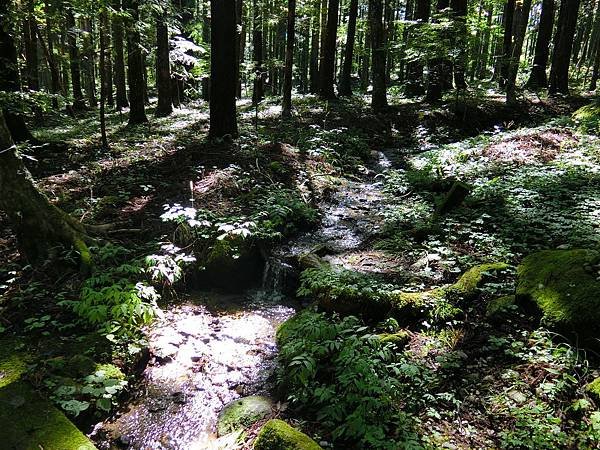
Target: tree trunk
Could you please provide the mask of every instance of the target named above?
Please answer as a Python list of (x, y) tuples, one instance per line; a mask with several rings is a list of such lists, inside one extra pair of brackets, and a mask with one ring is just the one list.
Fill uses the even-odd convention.
[(504, 24), (503, 37), (502, 54), (499, 63), (499, 76), (498, 81), (500, 87), (505, 87), (508, 74), (508, 70), (512, 53), (513, 33), (513, 26), (515, 14), (516, 0), (509, 0), (505, 5), (503, 17), (503, 26)]
[(77, 46), (77, 36), (79, 32), (75, 25), (75, 21), (72, 9), (68, 6), (66, 13), (66, 22), (68, 29), (68, 41), (71, 76), (73, 97), (73, 110), (81, 110), (86, 108), (85, 102), (83, 96), (81, 84), (81, 74), (79, 50)]
[[(451, 77), (451, 71), (448, 69), (449, 63), (446, 57), (435, 57), (430, 63), (429, 73), (427, 81), (427, 88), (425, 100), (432, 103), (440, 101), (443, 96), (444, 88), (449, 84), (451, 84), (451, 80), (447, 79)], [(441, 12), (449, 7), (449, 0), (438, 0), (437, 7), (437, 11)]]
[(554, 24), (555, 6), (555, 0), (543, 0), (536, 44), (533, 65), (529, 79), (526, 86), (533, 89), (545, 87), (548, 85), (547, 66), (549, 55), (553, 28)]
[(121, 0), (113, 0), (113, 6), (114, 12), (112, 20), (113, 34), (114, 62), (114, 79), (116, 90), (116, 94), (115, 103), (118, 110), (129, 106), (126, 89), (125, 65), (124, 60), (124, 37), (122, 11), (121, 4)]
[[(54, 53), (54, 34), (52, 29), (53, 25), (52, 18), (52, 12), (48, 1), (46, 1), (44, 5), (44, 9), (46, 25), (46, 31), (47, 47), (42, 44), (42, 46), (46, 51), (46, 58), (50, 69), (51, 81), (51, 93), (55, 95), (60, 94), (60, 76)], [(54, 97), (52, 99), (52, 106), (56, 111), (59, 107), (58, 98)], [(41, 38), (38, 27), (36, 27), (37, 35)]]
[(209, 135), (213, 138), (225, 137), (225, 135), (236, 136), (238, 132), (237, 128), (236, 105), (236, 76), (234, 71), (236, 55), (236, 9), (235, 0), (211, 1), (211, 78), (210, 101), (210, 126)]
[(292, 87), (293, 63), (294, 50), (295, 32), (296, 0), (288, 0), (288, 13), (286, 39), (285, 65), (283, 87), (282, 117), (286, 118), (291, 117), (292, 103), (291, 105)]
[(335, 71), (336, 48), (339, 5), (339, 0), (329, 0), (329, 4), (327, 18), (327, 24), (325, 36), (323, 41), (324, 45), (321, 49), (322, 57), (322, 61), (320, 69), (320, 81), (319, 94), (321, 98), (330, 100), (336, 98), (334, 89)]
[[(319, 53), (320, 29), (319, 16), (315, 14), (311, 19), (311, 40), (309, 72), (309, 93), (318, 93), (319, 76), (318, 74), (319, 68)], [(317, 10), (321, 3), (317, 0), (316, 4)]]
[(165, 12), (158, 12), (156, 18), (156, 38), (157, 42), (156, 61), (156, 81), (158, 96), (158, 102), (155, 113), (157, 117), (164, 117), (170, 115), (172, 111), (171, 78), (170, 72), (169, 49), (169, 38)]
[(385, 60), (386, 54), (385, 45), (385, 37), (383, 27), (383, 0), (369, 0), (369, 19), (371, 31), (372, 55), (373, 88), (371, 105), (374, 112), (380, 112), (387, 108), (386, 85), (386, 65)]
[(264, 85), (263, 50), (263, 35), (262, 4), (259, 5), (258, 0), (253, 0), (253, 11), (254, 15), (253, 20), (253, 51), (254, 71), (253, 94), (252, 100), (254, 105), (258, 104), (264, 97)]
[[(20, 80), (18, 68), (17, 52), (11, 27), (10, 22), (3, 19), (0, 23), (0, 91), (11, 93), (19, 92), (20, 88)], [(31, 141), (33, 138), (21, 114), (9, 108), (0, 108), (4, 115), (11, 137), (13, 141), (18, 142)]]
[(42, 262), (53, 256), (57, 244), (76, 248), (80, 253), (82, 265), (87, 269), (91, 264), (91, 257), (85, 242), (86, 238), (83, 227), (80, 223), (50, 203), (45, 195), (38, 190), (29, 172), (26, 168), (14, 145), (4, 119), (0, 110), (0, 148), (4, 149), (0, 153), (0, 209), (7, 214), (17, 238), (21, 252), (32, 262), (37, 263)]
[(451, 8), (453, 13), (454, 31), (454, 41), (457, 55), (454, 62), (454, 81), (456, 89), (461, 90), (466, 89), (467, 86), (465, 78), (465, 72), (468, 61), (468, 55), (467, 51), (468, 45), (468, 41), (466, 21), (467, 17), (467, 0), (451, 0)]
[(352, 91), (351, 80), (353, 64), (355, 40), (357, 16), (358, 12), (358, 0), (350, 0), (348, 16), (347, 32), (346, 43), (344, 53), (344, 59), (338, 91), (341, 96), (352, 96)]
[(84, 74), (84, 90), (88, 99), (89, 106), (93, 108), (97, 106), (95, 74), (95, 60), (93, 38), (93, 33), (91, 19), (87, 18), (81, 20), (81, 27), (83, 31), (82, 36), (82, 53), (83, 57), (82, 62), (82, 66)]
[(108, 10), (105, 10), (105, 12), (101, 17), (101, 22), (100, 26), (103, 27), (104, 33), (105, 45), (107, 50), (105, 53), (105, 68), (103, 76), (104, 78), (104, 84), (106, 105), (110, 106), (114, 106), (113, 72), (112, 57), (110, 47), (112, 39), (111, 36), (111, 25), (110, 14)]
[(516, 16), (518, 20), (515, 27), (515, 33), (512, 53), (508, 68), (508, 76), (506, 82), (506, 100), (508, 104), (514, 104), (517, 102), (516, 89), (516, 81), (522, 53), (523, 44), (526, 32), (532, 0), (523, 0), (523, 3), (517, 3)]
[[(421, 57), (419, 60), (407, 62), (406, 71), (406, 81), (405, 94), (410, 97), (420, 95), (422, 95), (425, 91), (423, 84), (423, 77), (424, 65)], [(430, 0), (416, 0), (415, 7), (412, 18), (419, 23), (413, 27), (411, 31), (417, 31), (421, 26), (429, 21), (431, 5)], [(410, 30), (407, 37), (410, 38)]]
[(147, 118), (145, 113), (144, 70), (142, 59), (140, 41), (140, 36), (138, 27), (139, 15), (139, 0), (127, 0), (124, 5), (130, 14), (131, 18), (128, 24), (127, 38), (128, 56), (128, 73), (129, 95), (130, 106), (129, 119), (129, 125), (133, 125), (147, 122)]
[(28, 0), (25, 6), (26, 10), (23, 22), (23, 32), (25, 56), (25, 60), (26, 64), (25, 69), (25, 76), (27, 85), (29, 89), (35, 91), (39, 90), (39, 80), (38, 57), (37, 37), (36, 30), (37, 26), (34, 14), (34, 0)]
[(569, 78), (569, 69), (573, 40), (576, 26), (580, 0), (563, 0), (564, 9), (561, 4), (559, 19), (559, 27), (556, 45), (554, 48), (550, 78), (549, 92), (551, 95), (558, 94), (569, 95), (569, 88), (568, 84)]
[(99, 36), (100, 42), (100, 116), (101, 138), (101, 148), (105, 151), (109, 149), (108, 139), (107, 138), (105, 113), (106, 97), (107, 86), (106, 79), (106, 65), (107, 41), (105, 28), (108, 24), (107, 11), (103, 7), (100, 16)]
[(487, 10), (486, 21), (486, 28), (484, 32), (482, 44), (481, 56), (479, 62), (477, 70), (477, 78), (482, 79), (486, 76), (489, 58), (491, 37), (492, 22), (494, 11), (494, 5), (489, 5)]

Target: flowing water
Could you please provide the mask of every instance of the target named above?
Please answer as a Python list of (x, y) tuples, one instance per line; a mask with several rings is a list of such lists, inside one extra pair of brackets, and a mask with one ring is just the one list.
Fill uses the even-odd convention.
[(149, 334), (150, 359), (140, 384), (127, 408), (116, 417), (96, 427), (93, 436), (99, 448), (196, 450), (230, 448), (230, 444), (215, 436), (215, 427), (218, 414), (225, 404), (240, 397), (257, 394), (269, 394), (273, 390), (276, 352), (275, 329), (294, 313), (296, 304), (283, 294), (294, 290), (298, 281), (298, 272), (294, 263), (298, 256), (319, 246), (326, 248), (327, 258), (332, 262), (341, 255), (358, 250), (379, 230), (383, 197), (380, 184), (374, 176), (391, 165), (384, 153), (378, 153), (378, 162), (366, 181), (348, 181), (336, 191), (331, 200), (322, 205), (323, 220), (319, 228), (299, 236), (291, 242), (278, 248), (266, 259), (262, 291), (249, 291), (241, 295), (229, 295), (199, 291), (186, 302), (168, 308), (163, 317), (154, 324)]

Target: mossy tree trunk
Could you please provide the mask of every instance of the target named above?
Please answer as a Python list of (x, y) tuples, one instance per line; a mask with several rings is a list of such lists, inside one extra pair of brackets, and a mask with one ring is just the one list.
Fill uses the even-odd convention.
[(51, 204), (45, 195), (38, 190), (29, 172), (25, 166), (13, 143), (3, 115), (0, 110), (0, 209), (7, 214), (17, 237), (20, 249), (25, 256), (32, 262), (41, 262), (53, 256), (54, 250), (57, 245), (73, 246), (80, 252), (82, 265), (87, 268), (91, 263), (91, 257), (85, 242), (87, 238), (82, 224), (58, 208)]

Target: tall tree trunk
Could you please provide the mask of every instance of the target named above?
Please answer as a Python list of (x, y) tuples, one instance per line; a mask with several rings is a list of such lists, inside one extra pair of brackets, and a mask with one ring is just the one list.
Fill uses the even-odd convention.
[(373, 88), (371, 105), (374, 112), (380, 112), (388, 106), (386, 94), (386, 68), (385, 59), (386, 55), (385, 44), (385, 36), (383, 28), (383, 0), (369, 0), (369, 19), (371, 31), (372, 55)]
[[(52, 15), (53, 12), (50, 8), (49, 1), (44, 2), (44, 9), (46, 25), (46, 32), (47, 48), (42, 43), (42, 47), (46, 48), (48, 65), (50, 69), (51, 81), (51, 93), (56, 96), (60, 91), (60, 75), (54, 52), (54, 39)], [(58, 98), (54, 97), (52, 99), (52, 106), (55, 110), (59, 108)], [(39, 33), (38, 26), (35, 30)], [(37, 36), (41, 38), (41, 35)]]
[(559, 19), (559, 27), (556, 45), (554, 49), (550, 74), (549, 94), (569, 94), (569, 89), (568, 83), (569, 79), (569, 67), (571, 56), (572, 47), (577, 21), (578, 12), (580, 4), (580, 0), (564, 0), (560, 10)]
[(124, 37), (123, 22), (121, 0), (113, 0), (113, 8), (115, 12), (112, 17), (113, 37), (114, 61), (114, 81), (116, 89), (116, 96), (115, 101), (117, 109), (121, 109), (129, 106), (126, 89), (125, 63), (124, 60)]
[(263, 53), (263, 34), (262, 1), (257, 0), (253, 0), (253, 11), (254, 15), (253, 20), (253, 52), (254, 70), (253, 93), (253, 104), (258, 104), (264, 97), (264, 82)]
[(148, 120), (145, 113), (144, 70), (142, 60), (140, 40), (140, 35), (138, 27), (139, 17), (139, 0), (127, 0), (124, 4), (125, 8), (130, 14), (130, 18), (127, 29), (128, 65), (129, 100), (130, 102), (129, 125), (133, 125), (146, 122)]
[(503, 22), (504, 27), (503, 32), (502, 54), (499, 61), (499, 74), (498, 81), (500, 87), (505, 87), (508, 74), (508, 70), (512, 53), (513, 33), (513, 26), (515, 15), (516, 0), (508, 0), (504, 7)]
[[(447, 58), (439, 56), (430, 61), (429, 75), (427, 81), (427, 88), (425, 100), (429, 102), (437, 102), (442, 99), (444, 90), (446, 86), (451, 85), (449, 65)], [(438, 0), (437, 9), (438, 13), (443, 11), (449, 8), (449, 0)]]
[(590, 90), (596, 90), (597, 86), (597, 82), (599, 78), (600, 74), (600, 6), (600, 2), (599, 2), (596, 10), (594, 22), (594, 27), (591, 38), (591, 42), (588, 53), (588, 57), (590, 62), (593, 66), (592, 73), (592, 77), (590, 83)]
[(85, 243), (86, 238), (83, 227), (80, 223), (50, 203), (45, 195), (38, 190), (29, 172), (23, 162), (14, 145), (4, 119), (0, 110), (0, 148), (4, 149), (0, 154), (0, 209), (6, 213), (16, 235), (21, 252), (32, 262), (39, 263), (52, 256), (57, 244), (62, 244), (69, 247), (74, 246), (80, 253), (81, 261), (84, 266), (89, 267), (91, 263), (90, 253)]
[(339, 0), (329, 0), (329, 5), (328, 9), (326, 33), (323, 41), (324, 45), (321, 49), (322, 57), (322, 61), (320, 69), (320, 78), (319, 95), (324, 99), (336, 99), (334, 88), (335, 72), (336, 46), (339, 5)]
[[(15, 44), (13, 34), (13, 30), (8, 20), (2, 20), (0, 23), (0, 90), (9, 93), (15, 93), (20, 91), (20, 80), (18, 68), (17, 50)], [(13, 109), (4, 107), (0, 111), (4, 111), (4, 115), (12, 140), (16, 142), (31, 141), (33, 138), (23, 118), (23, 116)], [(6, 148), (5, 145), (0, 148)]]
[(361, 84), (361, 89), (363, 92), (367, 92), (369, 85), (370, 80), (370, 76), (371, 50), (371, 34), (370, 25), (368, 25), (368, 12), (367, 14), (367, 26), (365, 31), (362, 55), (361, 68), (360, 78)]
[(39, 79), (38, 56), (37, 37), (36, 30), (37, 26), (34, 14), (34, 0), (27, 0), (25, 7), (26, 8), (25, 15), (23, 22), (23, 32), (25, 56), (26, 64), (25, 69), (25, 77), (28, 88), (35, 91), (39, 90)]
[(477, 78), (482, 79), (486, 76), (489, 58), (490, 50), (491, 35), (492, 23), (494, 11), (494, 4), (487, 6), (486, 21), (486, 28), (483, 34), (483, 38), (482, 45), (481, 55), (477, 69)]
[(108, 21), (106, 8), (103, 7), (100, 16), (99, 34), (100, 44), (99, 54), (100, 58), (100, 116), (101, 138), (101, 148), (108, 151), (109, 147), (107, 136), (105, 112), (107, 86), (106, 79), (106, 66), (107, 40), (105, 27), (107, 26)]
[[(425, 91), (423, 84), (423, 77), (424, 65), (421, 57), (417, 60), (408, 62), (406, 69), (406, 81), (405, 94), (408, 96), (413, 96), (422, 95)], [(408, 33), (409, 40), (416, 31), (429, 21), (431, 5), (430, 0), (416, 0), (413, 16), (413, 20), (418, 22)]]
[(210, 101), (210, 127), (209, 134), (212, 138), (222, 137), (226, 135), (237, 136), (236, 100), (236, 79), (235, 72), (231, 69), (235, 66), (236, 54), (236, 9), (235, 0), (211, 1), (211, 78)]
[(347, 29), (346, 43), (344, 53), (344, 60), (338, 89), (340, 96), (352, 96), (352, 91), (351, 80), (353, 64), (356, 28), (358, 9), (358, 0), (350, 0)]
[(113, 72), (112, 55), (110, 49), (112, 39), (111, 34), (111, 25), (110, 14), (108, 10), (105, 10), (105, 12), (101, 17), (101, 22), (100, 26), (103, 27), (105, 43), (107, 50), (105, 53), (105, 68), (103, 76), (104, 78), (104, 84), (106, 105), (110, 106), (114, 106)]
[(454, 39), (457, 55), (454, 62), (454, 81), (456, 89), (461, 90), (466, 88), (465, 72), (468, 62), (468, 55), (467, 51), (468, 47), (468, 41), (466, 21), (467, 17), (467, 0), (451, 0), (451, 8), (453, 13), (454, 31)]
[(526, 87), (534, 89), (545, 87), (548, 85), (547, 68), (554, 22), (555, 8), (555, 0), (543, 0), (536, 44), (533, 65), (529, 79)]
[(164, 117), (170, 115), (172, 111), (171, 79), (169, 55), (169, 42), (168, 29), (166, 19), (166, 12), (158, 12), (156, 18), (156, 38), (157, 42), (156, 61), (156, 81), (158, 96), (158, 102), (155, 113), (157, 117)]
[[(311, 19), (311, 39), (309, 71), (309, 92), (314, 93), (318, 93), (319, 75), (318, 77), (319, 65), (319, 53), (320, 31), (319, 15), (314, 14)], [(320, 8), (320, 1), (316, 0), (316, 8)]]
[(90, 18), (81, 18), (82, 40), (82, 66), (84, 74), (84, 90), (88, 100), (89, 106), (95, 108), (97, 105), (95, 71), (95, 61), (92, 24)]
[(506, 83), (506, 99), (508, 104), (514, 104), (517, 102), (516, 89), (516, 81), (521, 58), (523, 45), (528, 23), (532, 0), (523, 0), (523, 3), (517, 3), (517, 8), (515, 14), (518, 19), (515, 27), (515, 31), (512, 54), (509, 62), (508, 75)]
[(288, 0), (288, 13), (286, 39), (285, 65), (283, 85), (282, 117), (286, 118), (291, 116), (292, 105), (291, 101), (292, 91), (292, 83), (294, 51), (295, 31), (296, 7), (296, 0)]
[(77, 44), (77, 38), (79, 31), (76, 27), (72, 7), (68, 7), (66, 11), (66, 22), (68, 30), (68, 36), (67, 40), (69, 51), (70, 68), (72, 85), (73, 99), (73, 110), (81, 110), (86, 108), (81, 85), (80, 53)]

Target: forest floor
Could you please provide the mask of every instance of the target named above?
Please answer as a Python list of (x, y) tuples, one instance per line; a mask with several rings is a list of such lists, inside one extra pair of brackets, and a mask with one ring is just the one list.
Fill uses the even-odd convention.
[[(510, 303), (495, 311), (488, 307), (495, 299), (514, 293), (515, 266), (529, 253), (544, 248), (597, 248), (599, 241), (600, 157), (598, 137), (578, 131), (569, 115), (586, 100), (556, 101), (531, 97), (517, 110), (506, 107), (499, 96), (452, 100), (439, 108), (399, 99), (385, 116), (373, 116), (361, 99), (326, 104), (311, 97), (295, 98), (296, 114), (292, 122), (280, 122), (276, 104), (266, 100), (257, 111), (247, 102), (240, 102), (240, 139), (207, 142), (207, 105), (193, 102), (166, 118), (132, 128), (126, 126), (126, 117), (116, 112), (108, 116), (110, 151), (100, 151), (97, 118), (93, 112), (74, 119), (51, 114), (33, 133), (42, 141), (67, 143), (68, 149), (53, 146), (21, 149), (38, 184), (54, 203), (88, 224), (112, 223), (96, 249), (100, 267), (86, 286), (98, 290), (112, 283), (148, 281), (162, 294), (161, 307), (170, 311), (196, 287), (232, 288), (231, 271), (246, 270), (235, 288), (239, 291), (262, 283), (264, 255), (299, 255), (310, 251), (336, 268), (334, 276), (326, 275), (325, 287), (368, 285), (370, 289), (419, 291), (453, 283), (461, 273), (480, 263), (505, 262), (509, 268), (482, 288), (460, 317), (438, 323), (425, 318), (401, 324), (409, 339), (393, 363), (402, 369), (398, 379), (411, 388), (397, 399), (410, 419), (393, 433), (388, 423), (380, 425), (385, 437), (343, 434), (337, 419), (290, 407), (282, 413), (327, 446), (338, 448), (406, 448), (411, 445), (439, 448), (597, 448), (600, 437), (600, 401), (586, 394), (585, 385), (600, 374), (598, 355), (573, 348), (566, 340), (539, 325), (539, 317)], [(38, 269), (20, 262), (14, 238), (5, 221), (0, 221), (0, 278), (0, 334), (26, 336), (20, 345), (35, 356), (28, 377), (86, 428), (119, 407), (117, 391), (106, 406), (85, 387), (85, 372), (66, 377), (64, 368), (82, 348), (97, 363), (114, 363), (137, 380), (150, 356), (143, 341), (105, 330), (90, 334), (95, 322), (75, 307), (82, 285), (81, 275), (67, 262)], [(465, 202), (429, 226), (435, 208), (457, 178), (473, 187)], [(318, 296), (319, 268), (304, 276), (303, 296)], [(210, 265), (223, 261), (213, 251), (219, 236), (221, 253), (240, 262), (221, 274)], [(194, 234), (185, 211), (189, 206), (203, 212), (195, 217), (208, 230)], [(152, 255), (144, 270), (116, 276), (114, 268), (134, 265)], [(276, 279), (277, 286), (293, 295), (298, 283), (293, 274), (286, 280)], [(190, 255), (206, 266), (205, 275), (196, 274)], [(371, 331), (385, 326), (367, 321)]]

